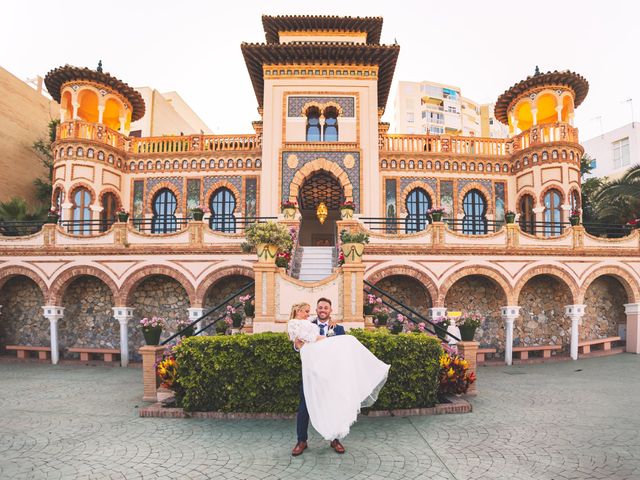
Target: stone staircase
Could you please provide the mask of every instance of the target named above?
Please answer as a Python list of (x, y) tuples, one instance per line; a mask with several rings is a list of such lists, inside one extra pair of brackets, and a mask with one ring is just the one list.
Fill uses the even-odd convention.
[(300, 265), (297, 278), (303, 281), (314, 282), (325, 278), (332, 274), (334, 262), (334, 255), (335, 247), (324, 247), (300, 246)]

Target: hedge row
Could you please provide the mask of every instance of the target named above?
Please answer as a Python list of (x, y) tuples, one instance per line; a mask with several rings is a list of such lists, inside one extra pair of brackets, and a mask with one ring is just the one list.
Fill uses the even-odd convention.
[[(260, 412), (290, 413), (295, 411), (298, 407), (301, 376), (301, 366), (299, 354), (294, 351), (286, 335), (282, 333), (261, 333), (263, 334), (201, 337), (191, 337), (184, 340), (176, 349), (176, 358), (178, 366), (178, 385), (176, 389), (176, 400), (187, 411)], [(372, 409), (415, 408), (432, 406), (436, 403), (438, 384), (439, 360), (442, 350), (438, 340), (423, 334), (409, 334), (391, 335), (386, 330), (373, 332), (354, 330), (350, 332), (381, 360), (391, 365), (388, 381)]]

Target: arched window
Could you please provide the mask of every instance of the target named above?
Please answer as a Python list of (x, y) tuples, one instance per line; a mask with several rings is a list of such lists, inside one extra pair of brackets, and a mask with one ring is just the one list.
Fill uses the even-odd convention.
[(227, 187), (223, 187), (216, 190), (210, 197), (210, 205), (211, 215), (209, 221), (210, 228), (215, 231), (234, 233), (236, 232), (236, 219), (234, 213), (236, 206), (236, 200), (232, 192)]
[(100, 215), (101, 219), (100, 226), (100, 231), (104, 231), (108, 230), (115, 221), (116, 212), (117, 204), (117, 200), (115, 194), (108, 192), (102, 196), (101, 205), (103, 209)]
[(425, 190), (421, 188), (414, 188), (407, 196), (405, 205), (406, 205), (407, 216), (405, 219), (405, 232), (408, 233), (418, 232), (424, 230), (429, 222), (427, 211), (431, 208), (431, 201)]
[(535, 215), (533, 211), (534, 200), (531, 195), (523, 195), (520, 200), (519, 207), (520, 216), (519, 219), (520, 227), (522, 231), (531, 234), (535, 234)]
[(320, 112), (318, 108), (314, 107), (310, 107), (307, 111), (306, 141), (313, 142), (321, 142), (321, 137), (320, 122), (319, 120), (320, 116)]
[(545, 209), (544, 214), (544, 218), (545, 224), (544, 231), (545, 237), (561, 235), (561, 193), (557, 190), (553, 189), (546, 192), (544, 196), (544, 205)]
[(78, 188), (73, 194), (72, 200), (73, 204), (72, 220), (71, 229), (71, 233), (83, 235), (89, 235), (91, 232), (91, 209), (90, 211), (91, 196), (90, 192), (85, 188)]
[(177, 220), (175, 214), (177, 206), (177, 202), (175, 194), (170, 189), (164, 188), (159, 191), (155, 196), (153, 200), (153, 211), (152, 228), (151, 233), (166, 233), (175, 232), (177, 229)]
[(463, 209), (464, 213), (462, 230), (464, 234), (470, 234), (475, 235), (487, 233), (487, 221), (486, 217), (487, 203), (483, 195), (477, 189), (473, 189), (466, 194), (463, 200)]
[(324, 131), (323, 140), (326, 142), (338, 142), (338, 119), (337, 121), (338, 113), (336, 107), (327, 107), (324, 111), (325, 120), (324, 127)]

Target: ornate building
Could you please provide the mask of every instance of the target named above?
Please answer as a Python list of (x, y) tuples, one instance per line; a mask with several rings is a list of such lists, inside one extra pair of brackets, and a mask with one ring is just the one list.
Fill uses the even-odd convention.
[[(0, 237), (0, 344), (38, 344), (64, 348), (76, 346), (121, 347), (124, 358), (142, 342), (132, 320), (152, 315), (168, 316), (171, 327), (182, 317), (196, 318), (255, 278), (256, 311), (254, 331), (283, 330), (292, 302), (327, 295), (334, 299), (336, 317), (351, 326), (362, 326), (363, 278), (425, 316), (463, 309), (485, 313), (488, 322), (479, 330), (480, 344), (510, 355), (512, 345), (554, 344), (577, 352), (577, 340), (623, 335), (629, 351), (640, 352), (638, 332), (640, 292), (640, 245), (638, 231), (615, 240), (591, 236), (580, 226), (568, 226), (570, 210), (580, 210), (580, 159), (583, 153), (572, 118), (589, 90), (587, 80), (572, 71), (537, 73), (506, 90), (496, 102), (495, 117), (509, 127), (509, 139), (435, 135), (394, 135), (382, 120), (400, 46), (379, 44), (383, 19), (318, 16), (264, 16), (266, 43), (241, 45), (261, 115), (251, 135), (201, 135), (130, 138), (129, 125), (144, 114), (145, 104), (138, 92), (105, 72), (67, 66), (52, 70), (46, 77), (47, 90), (60, 105), (61, 122), (54, 148), (55, 159), (53, 204), (61, 210), (61, 221), (28, 236)], [(273, 218), (297, 232), (292, 270), (257, 264), (255, 254), (241, 253), (246, 224)], [(362, 266), (335, 266), (336, 233), (344, 228), (370, 232)], [(280, 212), (282, 201), (298, 202), (296, 218), (286, 220)], [(202, 222), (191, 219), (190, 210), (201, 203), (210, 209)], [(340, 219), (341, 203), (354, 202), (354, 219)], [(433, 222), (429, 208), (445, 206), (445, 222)], [(116, 222), (114, 212), (121, 207), (132, 214), (128, 222)], [(504, 223), (507, 209), (518, 213), (517, 224)], [(321, 223), (318, 212), (326, 206), (326, 219)]]

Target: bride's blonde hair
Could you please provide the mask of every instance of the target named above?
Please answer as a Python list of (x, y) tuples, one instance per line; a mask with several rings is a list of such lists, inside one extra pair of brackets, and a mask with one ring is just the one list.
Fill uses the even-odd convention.
[(302, 303), (297, 303), (292, 305), (290, 316), (290, 319), (295, 319), (297, 314), (302, 308), (306, 307), (310, 307), (310, 304), (305, 302), (300, 302)]

